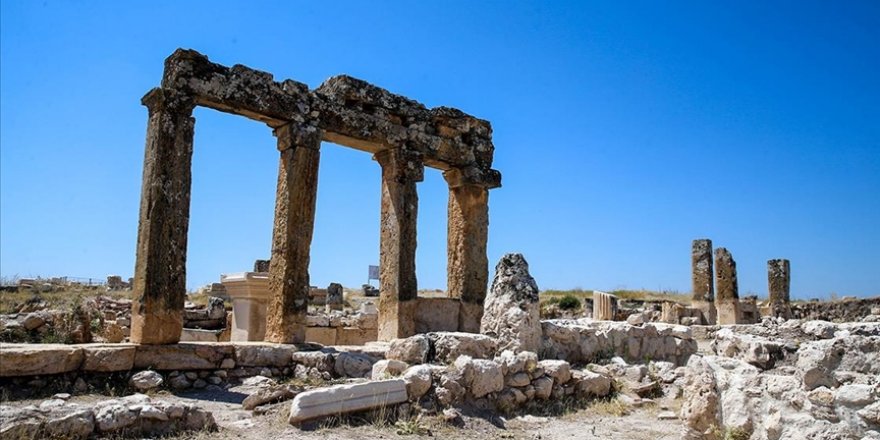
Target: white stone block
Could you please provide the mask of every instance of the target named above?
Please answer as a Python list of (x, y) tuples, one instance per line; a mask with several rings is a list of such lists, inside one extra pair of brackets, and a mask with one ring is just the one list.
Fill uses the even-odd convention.
[(405, 383), (402, 379), (389, 380), (354, 384), (339, 385), (311, 390), (298, 394), (292, 403), (289, 419), (289, 423), (298, 424), (308, 420), (328, 416), (389, 406), (407, 401), (407, 393)]

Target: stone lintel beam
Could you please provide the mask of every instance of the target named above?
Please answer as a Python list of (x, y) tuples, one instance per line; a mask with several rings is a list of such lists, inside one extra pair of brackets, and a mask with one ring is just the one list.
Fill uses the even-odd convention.
[(305, 341), (306, 315), (308, 305), (310, 248), (313, 232), (319, 162), (319, 151), (322, 135), (313, 127), (292, 123), (278, 127), (274, 131), (281, 154), (279, 168), (271, 258), (269, 268), (269, 292), (271, 297), (268, 307), (265, 340), (278, 343), (297, 343)]
[(418, 201), (416, 183), (423, 180), (424, 166), (419, 153), (401, 149), (389, 149), (376, 154), (375, 158), (382, 167), (381, 209), (380, 228), (380, 290), (378, 339), (385, 340), (408, 337), (415, 334), (415, 307), (417, 303), (417, 283), (415, 267)]
[(485, 170), (474, 167), (469, 167), (465, 168), (455, 168), (449, 169), (443, 172), (443, 176), (451, 189), (466, 186), (478, 186), (487, 189), (492, 189), (501, 187), (501, 175), (499, 171), (492, 169)]
[(441, 169), (470, 166), (486, 169), (491, 167), (494, 148), (491, 138), (492, 130), (488, 122), (447, 107), (428, 109), (414, 101), (365, 82), (344, 75), (332, 78), (311, 92), (307, 85), (291, 80), (276, 82), (271, 74), (239, 65), (228, 67), (212, 62), (205, 56), (193, 50), (179, 49), (166, 59), (162, 87), (175, 90), (192, 97), (196, 104), (222, 111), (245, 116), (265, 123), (274, 128), (292, 122), (319, 126), (328, 141), (375, 153), (387, 148), (403, 148), (422, 152), (424, 164)]
[(141, 102), (149, 108), (149, 114), (144, 162), (133, 290), (131, 342), (146, 344), (171, 344), (179, 341), (183, 324), (184, 299), (186, 292), (186, 256), (190, 201), (194, 119), (191, 114), (195, 104), (189, 97), (171, 90), (157, 88), (148, 93)]
[(452, 169), (443, 173), (449, 185), (447, 253), (448, 253), (448, 297), (460, 298), (461, 308), (459, 315), (459, 331), (479, 333), (488, 281), (488, 265), (487, 248), (489, 219), (488, 212), (488, 188), (500, 185), (500, 174), (499, 179), (488, 182), (482, 179), (468, 179), (468, 175), (457, 169)]
[(738, 284), (736, 267), (736, 263), (731, 254), (726, 248), (720, 247), (714, 250), (715, 259), (714, 262), (715, 266), (716, 280), (716, 302), (727, 301), (738, 301), (739, 297), (738, 292)]

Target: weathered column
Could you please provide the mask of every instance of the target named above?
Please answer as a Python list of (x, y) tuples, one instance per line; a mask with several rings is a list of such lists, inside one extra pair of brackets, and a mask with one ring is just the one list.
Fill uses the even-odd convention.
[(790, 262), (786, 259), (773, 259), (768, 261), (767, 267), (768, 271), (769, 303), (770, 311), (771, 316), (788, 319), (791, 315), (790, 306)]
[(146, 141), (133, 289), (131, 342), (146, 344), (171, 344), (179, 341), (183, 323), (184, 300), (186, 292), (186, 258), (190, 200), (194, 118), (191, 116), (194, 104), (191, 98), (167, 89), (155, 88), (142, 99), (142, 103), (150, 109)]
[(265, 340), (278, 343), (296, 343), (305, 341), (306, 315), (309, 298), (309, 272), (310, 246), (312, 238), (316, 200), (320, 145), (322, 138), (321, 132), (315, 127), (292, 123), (276, 128), (274, 132), (281, 155), (277, 188), (272, 250), (269, 266), (269, 290), (271, 297), (268, 308)]
[(598, 291), (594, 291), (592, 296), (593, 300), (593, 320), (614, 320), (617, 309), (617, 297), (607, 293)]
[(417, 285), (415, 265), (416, 248), (418, 199), (416, 183), (423, 180), (424, 168), (420, 154), (399, 148), (379, 152), (374, 156), (382, 168), (380, 232), (380, 287), (378, 340), (387, 340), (415, 335), (415, 308), (417, 301)]
[(737, 274), (735, 261), (729, 251), (722, 247), (715, 250), (716, 295), (715, 302), (718, 324), (737, 324), (741, 323), (741, 315), (739, 302)]
[(714, 304), (712, 246), (711, 240), (707, 239), (698, 239), (693, 241), (692, 246), (692, 308), (700, 310), (703, 316), (703, 324), (714, 325), (716, 321), (716, 310)]
[(447, 289), (449, 298), (460, 298), (460, 306), (458, 331), (479, 333), (488, 280), (488, 263), (487, 248), (489, 219), (488, 214), (488, 184), (469, 181), (460, 170), (451, 169), (442, 173), (449, 186), (447, 250), (448, 256), (448, 276)]

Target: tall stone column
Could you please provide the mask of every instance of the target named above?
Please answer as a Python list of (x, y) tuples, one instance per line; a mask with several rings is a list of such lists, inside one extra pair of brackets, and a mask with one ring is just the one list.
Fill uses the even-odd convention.
[(291, 123), (275, 129), (274, 133), (281, 153), (277, 188), (271, 259), (269, 265), (269, 291), (271, 298), (268, 307), (265, 340), (278, 343), (296, 343), (305, 342), (306, 316), (309, 299), (309, 275), (310, 247), (313, 233), (320, 150), (322, 134), (316, 127)]
[(451, 169), (444, 172), (444, 177), (449, 185), (447, 254), (448, 252), (448, 297), (460, 299), (459, 331), (475, 333), (479, 333), (488, 283), (488, 265), (487, 248), (489, 219), (488, 214), (488, 185), (480, 183), (469, 182), (460, 170)]
[(771, 316), (788, 319), (791, 315), (790, 306), (790, 262), (786, 259), (773, 259), (768, 261), (767, 267), (768, 271), (769, 304)]
[(741, 314), (739, 305), (738, 286), (736, 263), (729, 251), (722, 247), (715, 250), (716, 297), (715, 302), (718, 324), (737, 324), (741, 322)]
[(155, 88), (142, 99), (142, 103), (150, 109), (146, 141), (133, 290), (131, 342), (145, 344), (171, 344), (179, 341), (183, 324), (184, 301), (186, 292), (186, 256), (190, 201), (194, 119), (192, 115), (194, 104), (191, 98), (167, 89)]
[(714, 303), (713, 277), (712, 244), (710, 239), (698, 239), (693, 241), (692, 246), (692, 288), (693, 292), (692, 301), (692, 307), (700, 310), (703, 316), (703, 324), (712, 325), (716, 324), (716, 311)]
[(374, 156), (382, 168), (380, 235), (380, 287), (378, 340), (387, 340), (407, 337), (415, 334), (415, 307), (417, 303), (417, 283), (415, 265), (417, 230), (418, 197), (416, 183), (423, 180), (424, 168), (420, 154), (399, 148), (379, 152)]

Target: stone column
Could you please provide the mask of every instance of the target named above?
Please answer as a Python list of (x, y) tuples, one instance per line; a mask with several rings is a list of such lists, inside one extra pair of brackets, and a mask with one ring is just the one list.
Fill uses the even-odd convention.
[(693, 292), (692, 301), (692, 308), (700, 310), (703, 316), (702, 324), (713, 325), (716, 323), (716, 310), (714, 304), (712, 246), (711, 240), (707, 239), (698, 239), (693, 241), (692, 246), (692, 288)]
[(451, 169), (442, 173), (449, 186), (447, 251), (448, 255), (448, 297), (460, 299), (460, 306), (458, 330), (464, 332), (479, 333), (488, 280), (488, 265), (487, 248), (489, 219), (488, 214), (488, 185), (480, 183), (469, 182), (460, 170)]
[(415, 265), (416, 248), (418, 199), (416, 183), (423, 180), (424, 168), (420, 154), (399, 148), (386, 150), (376, 154), (375, 158), (382, 168), (380, 232), (380, 287), (378, 339), (386, 341), (391, 339), (407, 337), (415, 334), (415, 308), (417, 301), (417, 283)]
[(718, 324), (737, 324), (741, 323), (741, 314), (739, 305), (738, 286), (736, 267), (736, 263), (729, 251), (722, 247), (715, 250), (716, 295), (715, 302)]
[(597, 291), (593, 291), (593, 320), (606, 320), (613, 321), (617, 308), (617, 297), (608, 293)]
[(319, 161), (319, 152), (322, 135), (316, 127), (292, 123), (274, 129), (278, 147), (281, 153), (277, 188), (272, 250), (269, 266), (269, 291), (271, 296), (268, 311), (265, 340), (278, 343), (296, 343), (305, 341), (306, 315), (309, 299), (309, 272), (310, 246), (313, 232)]
[(791, 315), (790, 306), (790, 262), (786, 259), (773, 259), (768, 261), (767, 267), (768, 271), (769, 303), (770, 311), (771, 316), (788, 319)]
[(172, 344), (179, 342), (183, 323), (183, 313), (186, 290), (186, 256), (190, 201), (194, 119), (192, 115), (194, 104), (191, 98), (167, 89), (155, 88), (142, 99), (142, 103), (150, 109), (146, 141), (133, 289), (131, 342), (145, 344)]

